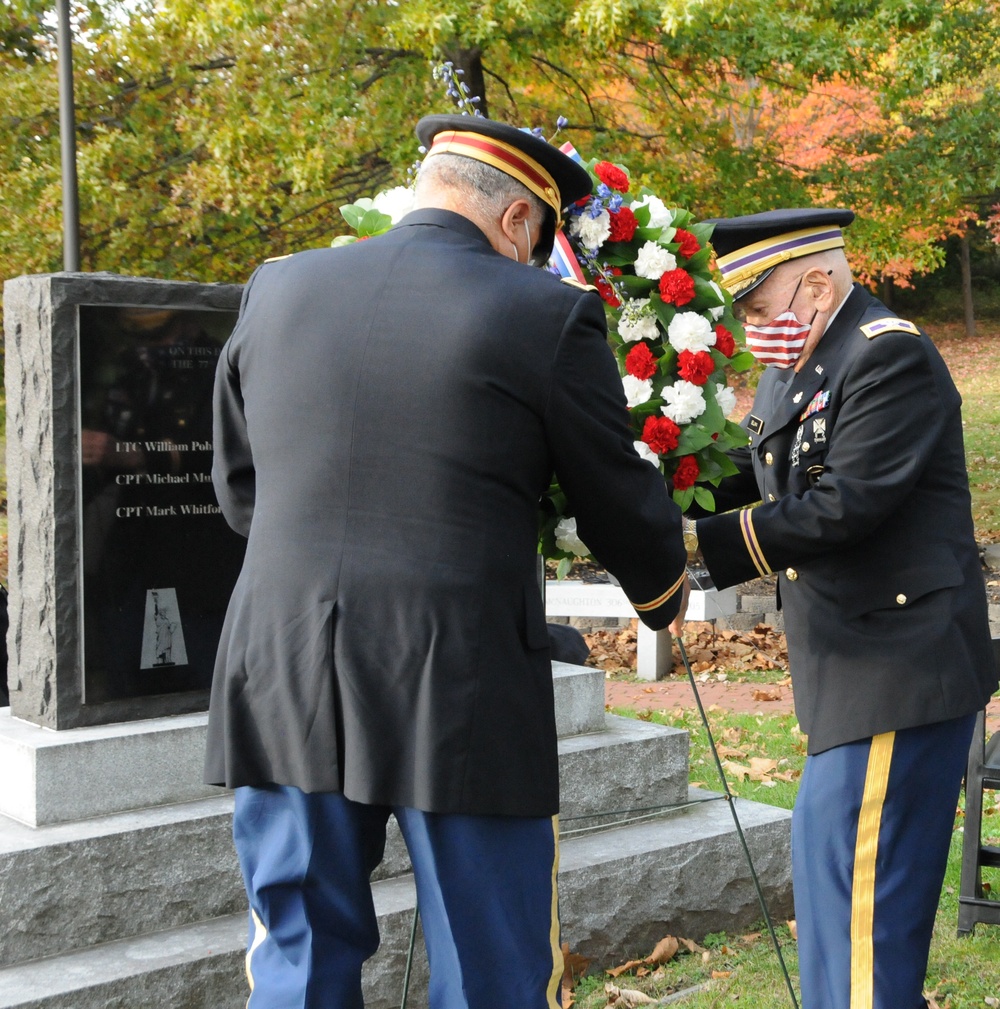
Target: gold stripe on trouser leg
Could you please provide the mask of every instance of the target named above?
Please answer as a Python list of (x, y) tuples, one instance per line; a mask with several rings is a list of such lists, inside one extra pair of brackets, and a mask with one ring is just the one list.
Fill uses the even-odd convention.
[(894, 742), (894, 732), (876, 735), (872, 739), (856, 838), (851, 903), (851, 990), (850, 1009), (872, 1009), (874, 997), (874, 966), (873, 931), (875, 900), (875, 874), (881, 821), (891, 765)]
[(559, 997), (562, 977), (564, 971), (562, 951), (560, 940), (560, 927), (558, 911), (557, 879), (559, 864), (559, 817), (554, 815), (552, 822), (554, 841), (554, 853), (551, 882), (551, 910), (550, 941), (553, 958), (553, 970), (547, 990), (547, 999), (550, 1009), (560, 1009)]
[[(254, 980), (251, 965), (251, 959), (254, 952), (263, 942), (267, 935), (267, 930), (258, 916), (255, 910), (251, 909), (251, 913), (254, 926), (254, 935), (247, 952), (245, 960), (245, 970), (251, 994), (254, 989)], [(249, 1007), (249, 997), (247, 1004)]]

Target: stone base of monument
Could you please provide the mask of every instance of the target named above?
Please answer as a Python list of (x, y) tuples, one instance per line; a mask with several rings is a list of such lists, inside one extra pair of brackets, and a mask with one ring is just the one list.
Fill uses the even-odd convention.
[[(83, 728), (63, 745), (57, 741), (68, 733), (31, 728), (45, 747), (66, 746), (63, 756), (25, 757), (25, 728), (0, 710), (0, 751), (19, 753), (18, 778), (42, 767), (41, 782), (11, 781), (7, 764), (0, 791), (8, 809), (48, 810), (40, 819), (58, 819), (45, 766), (58, 767), (65, 795), (82, 792), (73, 799), (73, 821), (30, 826), (0, 814), (0, 1009), (237, 1009), (245, 1004), (244, 949), (247, 930), (245, 900), (230, 836), (232, 800), (225, 792), (206, 799), (196, 774), (179, 786), (171, 765), (191, 768), (200, 762), (205, 716), (178, 716), (177, 735), (155, 720), (116, 727), (116, 734)], [(646, 952), (667, 933), (699, 939), (710, 931), (747, 929), (762, 917), (726, 803), (687, 786), (688, 735), (680, 730), (605, 715), (602, 672), (556, 663), (554, 679), (559, 720), (562, 787), (560, 893), (563, 940), (600, 966)], [(397, 832), (391, 832), (386, 857), (373, 885), (383, 944), (366, 968), (365, 989), (369, 1009), (387, 1009), (400, 1005), (415, 899), (412, 875)], [(791, 911), (788, 812), (738, 799), (737, 807), (772, 913), (779, 917)], [(409, 1006), (426, 1006), (426, 959), (418, 939)], [(666, 805), (673, 811), (616, 825), (632, 810)], [(157, 805), (133, 808), (144, 787)], [(164, 805), (161, 774), (172, 782)], [(48, 799), (29, 798), (39, 787)]]

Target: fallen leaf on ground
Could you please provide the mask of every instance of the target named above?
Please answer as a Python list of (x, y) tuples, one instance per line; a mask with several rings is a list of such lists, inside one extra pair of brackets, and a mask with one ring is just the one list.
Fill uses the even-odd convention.
[(752, 691), (752, 699), (761, 702), (773, 702), (781, 700), (783, 695), (781, 690), (777, 688), (757, 688)]
[(625, 963), (606, 970), (606, 973), (611, 977), (616, 978), (620, 975), (642, 965), (645, 961), (641, 960), (631, 960)]
[(793, 940), (797, 940), (797, 921), (793, 919), (786, 922), (788, 929), (789, 927), (790, 934)]
[(608, 1006), (620, 1009), (631, 1009), (640, 1005), (653, 1004), (656, 1000), (642, 992), (630, 989), (622, 989), (609, 983), (604, 987), (608, 997)]
[(732, 975), (732, 971), (727, 971), (713, 970), (711, 973), (711, 977), (714, 979), (718, 979), (727, 978)]
[(746, 759), (747, 755), (746, 751), (723, 744), (716, 747), (720, 757)]
[(672, 959), (676, 954), (679, 948), (679, 943), (676, 937), (668, 935), (659, 941), (650, 955), (646, 957), (644, 962), (648, 964), (660, 964), (665, 963)]

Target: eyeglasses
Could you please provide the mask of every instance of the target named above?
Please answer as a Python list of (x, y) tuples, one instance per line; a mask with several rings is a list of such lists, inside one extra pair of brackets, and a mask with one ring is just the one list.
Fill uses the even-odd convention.
[[(747, 303), (753, 302), (754, 293), (760, 295), (760, 288), (750, 292), (746, 297), (746, 302), (741, 304), (742, 299), (734, 302), (733, 307), (733, 314), (741, 324), (745, 324), (747, 317)], [(803, 278), (808, 270), (804, 270), (795, 278), (796, 284), (785, 312), (789, 310), (796, 297)], [(763, 306), (762, 310), (753, 312), (754, 315), (769, 315), (769, 309)], [(777, 292), (769, 297), (775, 297)], [(763, 282), (766, 284), (770, 277)]]

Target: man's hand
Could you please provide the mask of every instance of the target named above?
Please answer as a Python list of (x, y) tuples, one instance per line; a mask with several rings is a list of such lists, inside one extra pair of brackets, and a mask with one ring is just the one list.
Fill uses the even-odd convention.
[(688, 604), (690, 592), (690, 581), (686, 576), (681, 591), (681, 605), (677, 617), (667, 626), (672, 636), (677, 637), (681, 636)]

